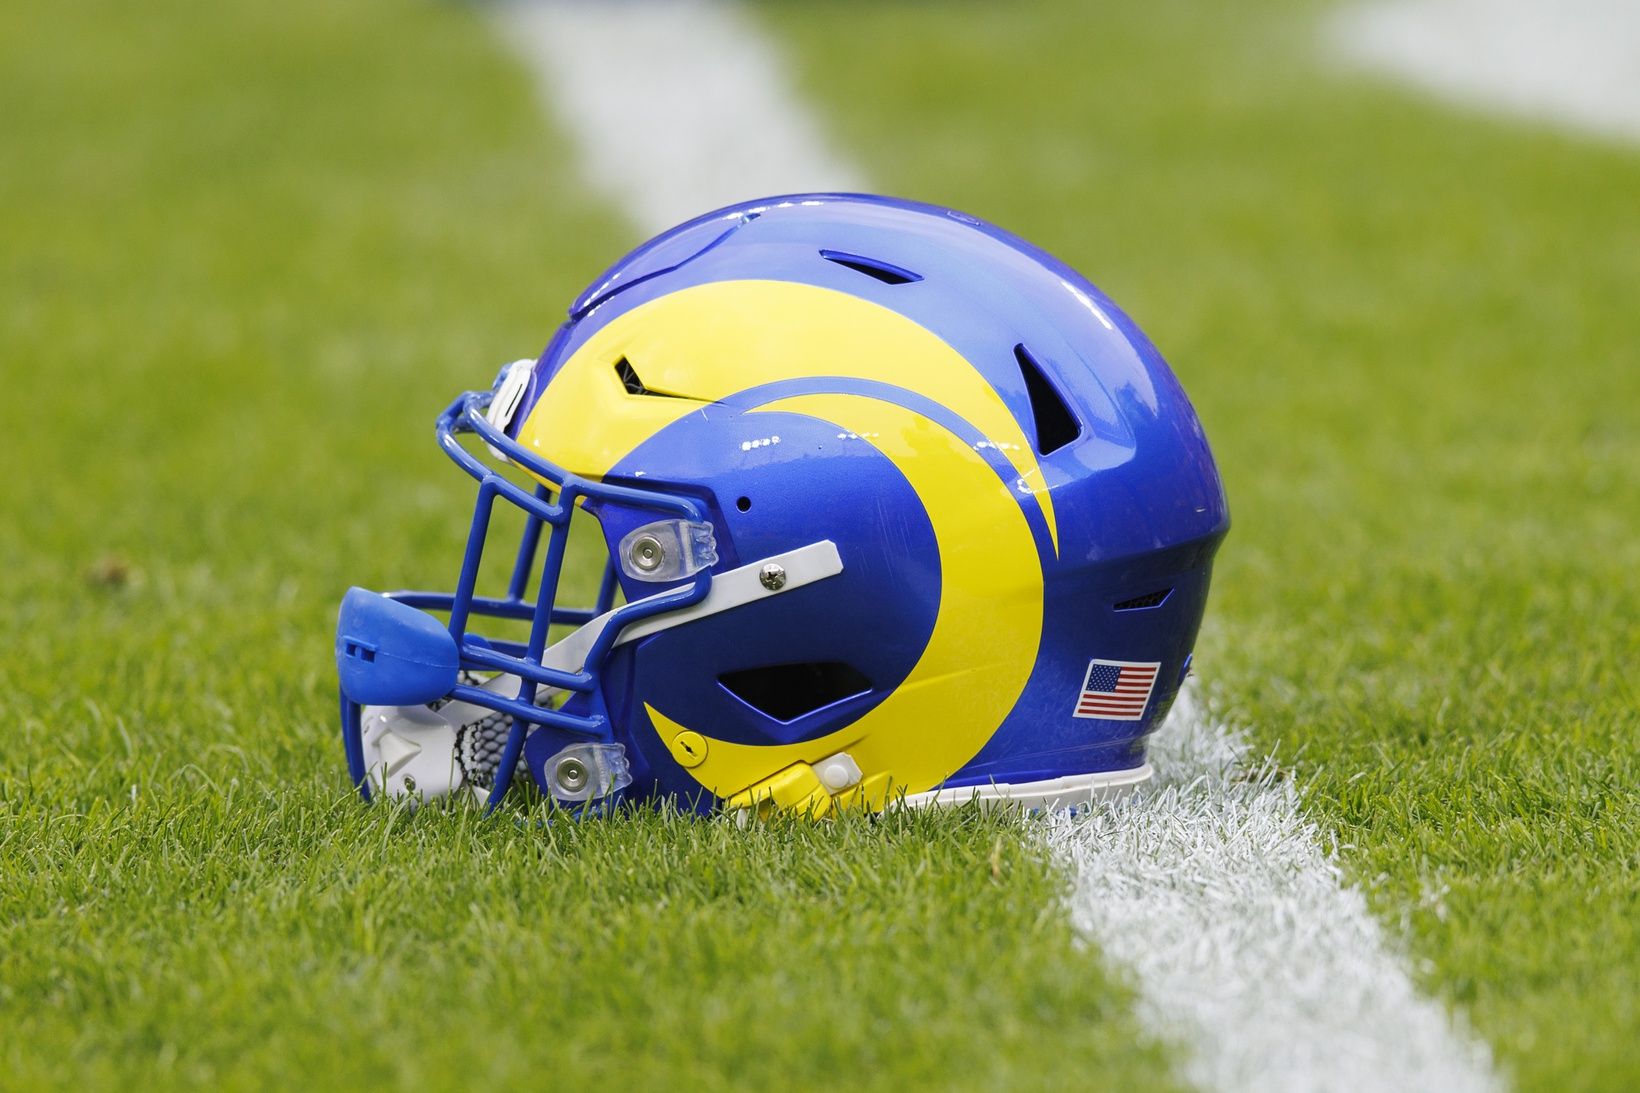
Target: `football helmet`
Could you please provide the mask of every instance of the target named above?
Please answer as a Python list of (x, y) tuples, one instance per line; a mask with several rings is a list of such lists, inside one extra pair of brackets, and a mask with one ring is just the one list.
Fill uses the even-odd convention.
[[(1004, 797), (1036, 806), (1066, 805), (1117, 792), (1149, 777), (1145, 739), (1161, 722), (1188, 670), (1216, 550), (1229, 525), (1223, 488), (1196, 413), (1159, 353), (1126, 315), (1072, 268), (1000, 229), (953, 210), (873, 196), (814, 194), (760, 200), (707, 214), (660, 235), (616, 263), (580, 296), (540, 357), (506, 365), (489, 388), (460, 394), (437, 419), (438, 444), (477, 484), (476, 508), (454, 593), (348, 591), (335, 640), (346, 758), (358, 791), (425, 800), (455, 794), (497, 805), (523, 762), (541, 793), (578, 812), (629, 800), (669, 800), (702, 813), (720, 807), (806, 811)], [(558, 595), (571, 528), (599, 541), (602, 582), (593, 605), (566, 607)], [(504, 593), (476, 589), (498, 507), (523, 512)]]

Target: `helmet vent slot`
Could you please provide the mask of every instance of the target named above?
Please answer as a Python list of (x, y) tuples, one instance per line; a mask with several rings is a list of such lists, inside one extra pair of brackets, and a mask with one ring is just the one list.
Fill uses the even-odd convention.
[(614, 369), (628, 394), (657, 397), (678, 398), (683, 396), (668, 392), (651, 389), (645, 385), (634, 367), (624, 355), (615, 362)]
[(824, 259), (843, 266), (890, 285), (896, 285), (917, 282), (923, 279), (920, 275), (889, 263), (848, 253), (830, 250), (820, 250), (820, 254)]
[(1172, 592), (1172, 588), (1164, 588), (1125, 600), (1114, 603), (1111, 608), (1115, 611), (1130, 611), (1147, 609), (1161, 606), (1168, 598)]
[(1032, 409), (1038, 454), (1047, 455), (1071, 443), (1081, 434), (1082, 428), (1059, 392), (1023, 344), (1018, 344), (1013, 348), (1016, 361), (1026, 384), (1027, 394)]
[(745, 704), (777, 721), (789, 722), (843, 700), (866, 693), (872, 688), (868, 679), (850, 665), (839, 662), (806, 662), (753, 668), (723, 674), (717, 679), (721, 686)]

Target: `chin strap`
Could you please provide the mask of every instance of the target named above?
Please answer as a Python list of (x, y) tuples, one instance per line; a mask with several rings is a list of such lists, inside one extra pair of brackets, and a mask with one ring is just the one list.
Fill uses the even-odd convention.
[[(423, 802), (463, 793), (481, 804), (492, 787), (512, 721), (508, 715), (446, 697), (417, 706), (367, 706), (360, 712), (366, 766), (373, 788), (390, 798), (408, 798)], [(519, 683), (516, 677), (500, 674), (488, 678), (462, 670), (458, 682), (499, 694), (516, 693)]]

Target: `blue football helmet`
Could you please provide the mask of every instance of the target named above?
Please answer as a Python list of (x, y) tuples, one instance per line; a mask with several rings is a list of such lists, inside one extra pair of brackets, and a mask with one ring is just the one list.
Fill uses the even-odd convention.
[[(468, 545), (454, 593), (348, 591), (335, 641), (348, 769), (361, 794), (501, 801), (522, 758), (541, 793), (578, 812), (629, 800), (671, 800), (688, 809), (804, 810), (1003, 798), (1051, 808), (1108, 795), (1148, 778), (1146, 737), (1160, 725), (1188, 670), (1216, 550), (1229, 525), (1223, 489), (1198, 418), (1162, 357), (1128, 317), (1077, 272), (1015, 236), (953, 210), (871, 196), (818, 194), (766, 199), (708, 214), (665, 233), (620, 260), (579, 297), (541, 357), (505, 366), (489, 389), (461, 394), (437, 420), (438, 443), (479, 485)], [(504, 594), (476, 592), (496, 505), (523, 510), (523, 529)], [(561, 606), (558, 591), (572, 525), (607, 557), (595, 604)]]

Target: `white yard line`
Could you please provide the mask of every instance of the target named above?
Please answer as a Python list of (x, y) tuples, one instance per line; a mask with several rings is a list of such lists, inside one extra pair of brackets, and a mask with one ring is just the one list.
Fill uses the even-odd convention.
[(585, 1), (506, 2), (493, 9), (504, 39), (525, 59), (535, 77), (543, 105), (572, 136), (588, 181), (617, 201), (639, 229), (651, 233), (735, 201), (795, 192), (864, 189), (862, 177), (849, 163), (829, 150), (816, 121), (793, 94), (778, 50), (733, 7), (711, 0)]
[[(1243, 746), (1235, 736), (1207, 724), (1187, 693), (1158, 739), (1159, 785), (1122, 804), (1076, 819), (1050, 819), (1044, 833), (1076, 879), (1071, 908), (1077, 927), (1134, 975), (1142, 1016), (1156, 1033), (1180, 1045), (1184, 1075), (1207, 1089), (1483, 1090), (1494, 1086), (1484, 1047), (1454, 1034), (1441, 1007), (1420, 998), (1357, 891), (1345, 886), (1318, 830), (1301, 816), (1290, 786), (1242, 779)], [(824, 144), (819, 126), (789, 91), (778, 52), (729, 2), (658, 0), (649, 3), (548, 1), (496, 8), (497, 27), (533, 72), (544, 102), (570, 133), (586, 176), (615, 200), (638, 227), (651, 231), (733, 200), (810, 189), (863, 189), (862, 173)]]
[(1141, 1018), (1155, 1033), (1184, 1047), (1183, 1076), (1200, 1088), (1216, 1090), (1428, 1090), (1449, 1093), (1497, 1089), (1486, 1046), (1456, 1029), (1441, 1006), (1418, 995), (1407, 973), (1407, 962), (1387, 940), (1359, 890), (1345, 885), (1323, 833), (1300, 812), (1294, 786), (1248, 760), (1248, 749), (1239, 735), (1209, 721), (1188, 686), (1151, 749), (1158, 778), (1131, 798), (1075, 819), (1061, 816), (1048, 821), (1048, 844), (1075, 867), (1070, 909), (1078, 929), (1097, 942), (1110, 960), (1128, 965), (1140, 995)]
[(1627, 140), (1640, 140), (1640, 3), (1635, 0), (1371, 0), (1342, 8), (1324, 25), (1330, 46), (1352, 60), (1417, 84), (1449, 100)]

